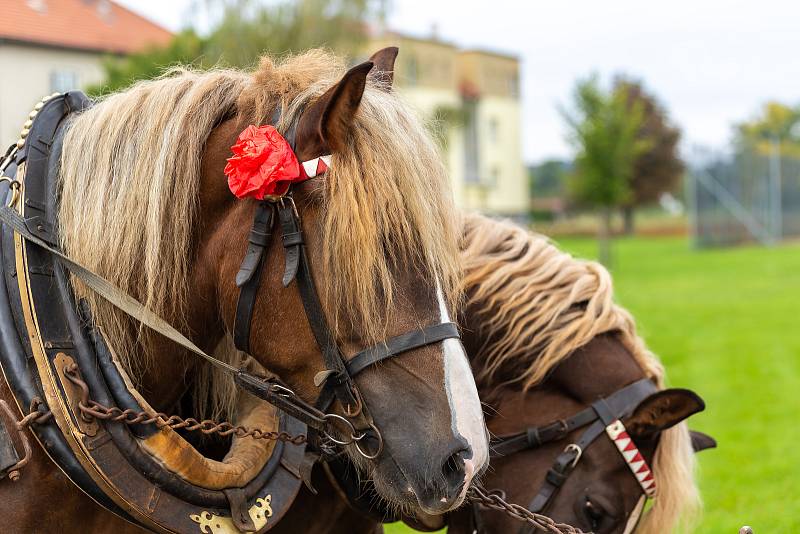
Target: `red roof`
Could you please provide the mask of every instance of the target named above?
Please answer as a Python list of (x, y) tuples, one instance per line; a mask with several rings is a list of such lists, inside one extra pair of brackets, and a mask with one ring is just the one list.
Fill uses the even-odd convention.
[(63, 48), (81, 49), (124, 54), (141, 50), (150, 46), (164, 46), (172, 39), (172, 33), (158, 25), (109, 0), (0, 0), (0, 41), (7, 40), (32, 43)]

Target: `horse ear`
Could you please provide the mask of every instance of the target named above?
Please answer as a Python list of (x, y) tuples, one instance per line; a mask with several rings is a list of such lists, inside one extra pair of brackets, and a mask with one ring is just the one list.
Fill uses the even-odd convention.
[(311, 107), (305, 111), (298, 127), (298, 145), (301, 146), (301, 140), (312, 136), (319, 137), (318, 141), (332, 152), (342, 151), (352, 126), (354, 116), (360, 104), (366, 84), (367, 75), (373, 67), (373, 63), (369, 61), (351, 68), (342, 79), (317, 99)]
[(704, 433), (698, 431), (690, 430), (690, 434), (692, 447), (695, 453), (708, 449), (715, 448), (717, 447), (717, 443), (715, 439), (708, 435)]
[(375, 64), (375, 68), (370, 74), (370, 79), (377, 83), (378, 87), (386, 91), (390, 91), (393, 83), (394, 67), (396, 58), (399, 52), (399, 48), (394, 46), (384, 48), (374, 53), (368, 60)]
[(693, 391), (685, 389), (666, 389), (653, 394), (640, 403), (629, 418), (623, 422), (631, 436), (647, 439), (655, 438), (658, 433), (677, 424), (694, 414), (704, 410), (705, 405), (702, 399)]

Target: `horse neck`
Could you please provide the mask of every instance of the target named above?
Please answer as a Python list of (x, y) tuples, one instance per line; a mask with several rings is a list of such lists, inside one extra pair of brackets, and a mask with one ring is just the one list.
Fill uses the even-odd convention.
[[(198, 357), (188, 351), (161, 337), (158, 337), (139, 349), (150, 353), (143, 356), (149, 364), (140, 376), (139, 386), (149, 403), (156, 408), (162, 410), (174, 409), (181, 398), (193, 384), (199, 364)], [(205, 262), (196, 257), (189, 275), (189, 297), (182, 322), (188, 328), (183, 333), (207, 353), (213, 353), (224, 333), (216, 300), (216, 289), (213, 262)], [(164, 317), (173, 324), (178, 324), (177, 318)], [(199, 255), (204, 249), (198, 246)]]
[(186, 351), (177, 349), (174, 344), (165, 341), (152, 344), (157, 355), (140, 375), (138, 388), (150, 405), (159, 411), (169, 412), (175, 409), (181, 398), (188, 389), (196, 367), (192, 358)]

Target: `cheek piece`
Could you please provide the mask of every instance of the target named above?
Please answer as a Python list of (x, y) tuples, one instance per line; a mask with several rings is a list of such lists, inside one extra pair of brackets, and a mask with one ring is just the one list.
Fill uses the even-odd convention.
[(632, 534), (636, 529), (643, 515), (644, 508), (647, 500), (647, 494), (642, 494), (630, 515), (626, 524), (623, 534)]
[(626, 429), (621, 420), (632, 413), (640, 402), (659, 390), (650, 379), (641, 379), (595, 402), (590, 406), (568, 418), (558, 420), (542, 426), (528, 428), (520, 432), (495, 438), (492, 443), (492, 457), (501, 457), (540, 447), (544, 444), (566, 439), (575, 429), (586, 428), (576, 441), (568, 444), (555, 460), (537, 494), (528, 507), (529, 512), (541, 513), (547, 508), (580, 460), (583, 453), (594, 441), (605, 433), (613, 443), (642, 489), (643, 493), (626, 525), (626, 534), (635, 528), (642, 514), (646, 500), (655, 496), (656, 488), (653, 472)]

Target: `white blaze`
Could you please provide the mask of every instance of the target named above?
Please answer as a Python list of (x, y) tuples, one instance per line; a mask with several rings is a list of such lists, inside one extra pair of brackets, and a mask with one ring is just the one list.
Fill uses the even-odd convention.
[[(460, 340), (451, 338), (443, 340), (445, 386), (451, 413), (452, 427), (454, 432), (464, 437), (472, 449), (473, 457), (465, 462), (466, 482), (464, 489), (465, 493), (474, 474), (483, 467), (488, 460), (488, 441), (482, 409), (478, 396), (477, 389), (467, 356)], [(437, 294), (442, 322), (451, 322), (441, 288), (437, 288)]]

